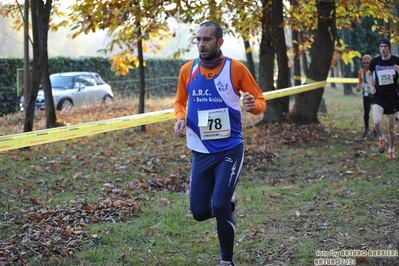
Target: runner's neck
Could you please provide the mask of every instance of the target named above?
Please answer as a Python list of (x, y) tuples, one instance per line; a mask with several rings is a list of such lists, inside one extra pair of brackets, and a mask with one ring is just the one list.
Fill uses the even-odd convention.
[(383, 55), (382, 58), (384, 61), (385, 61), (390, 59), (391, 55), (392, 54), (388, 54), (388, 55), (384, 57)]

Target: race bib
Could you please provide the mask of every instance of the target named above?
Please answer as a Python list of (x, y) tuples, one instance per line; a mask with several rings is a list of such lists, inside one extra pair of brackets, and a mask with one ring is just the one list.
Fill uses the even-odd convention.
[(215, 109), (202, 111), (198, 111), (198, 126), (200, 130), (201, 138), (203, 140), (209, 140), (226, 138), (230, 137), (231, 129), (228, 108), (221, 108), (219, 109)]
[(395, 71), (394, 69), (389, 69), (387, 70), (382, 70), (377, 72), (379, 83), (381, 85), (387, 85), (392, 84), (394, 83), (394, 79)]

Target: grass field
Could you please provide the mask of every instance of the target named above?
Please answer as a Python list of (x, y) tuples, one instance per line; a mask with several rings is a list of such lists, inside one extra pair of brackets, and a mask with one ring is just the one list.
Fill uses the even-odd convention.
[[(0, 231), (0, 265), (218, 265), (219, 249), (214, 220), (198, 223), (190, 216), (187, 191), (192, 153), (185, 147), (185, 140), (176, 138), (173, 131), (174, 120), (146, 126), (146, 132), (141, 132), (134, 128), (33, 147), (29, 150), (3, 152), (0, 157)], [(320, 259), (338, 258), (361, 265), (399, 265), (397, 250), (399, 249), (398, 164), (389, 161), (386, 153), (378, 154), (376, 138), (361, 139), (363, 128), (362, 100), (360, 95), (343, 96), (342, 89), (327, 88), (324, 95), (328, 113), (319, 115), (321, 125), (297, 126), (287, 124), (255, 125), (262, 117), (244, 116), (245, 151), (245, 164), (237, 190), (239, 197), (235, 258), (237, 265), (316, 265)], [(100, 107), (57, 113), (59, 122), (66, 124), (74, 124), (129, 115), (137, 113), (137, 99), (118, 99), (117, 105), (105, 110)], [(21, 132), (23, 127), (23, 113), (1, 118), (2, 135)], [(146, 103), (147, 112), (173, 108), (173, 98), (161, 100), (149, 99)], [(44, 113), (37, 112), (35, 129), (44, 128)]]

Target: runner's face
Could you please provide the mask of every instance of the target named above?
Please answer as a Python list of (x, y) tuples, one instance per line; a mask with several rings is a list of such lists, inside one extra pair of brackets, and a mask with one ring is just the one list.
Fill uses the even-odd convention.
[(363, 68), (366, 70), (370, 69), (369, 68), (370, 60), (368, 59), (363, 59), (362, 62)]
[(385, 44), (383, 43), (379, 45), (379, 49), (382, 56), (384, 57), (389, 55), (389, 48), (387, 44)]
[(219, 39), (217, 40), (214, 34), (215, 30), (216, 29), (212, 26), (201, 26), (198, 30), (196, 36), (197, 46), (199, 53), (201, 59), (209, 61), (215, 59), (219, 54), (220, 48), (223, 43), (223, 39)]

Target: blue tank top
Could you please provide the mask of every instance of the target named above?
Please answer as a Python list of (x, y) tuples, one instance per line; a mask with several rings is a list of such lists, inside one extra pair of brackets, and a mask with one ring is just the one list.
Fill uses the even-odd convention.
[(231, 78), (231, 72), (232, 58), (226, 58), (225, 62), (219, 74), (212, 79), (207, 79), (202, 76), (200, 72), (199, 60), (198, 58), (193, 61), (190, 80), (187, 88), (188, 98), (187, 121), (187, 127), (186, 132), (188, 148), (201, 153), (214, 153), (224, 151), (235, 147), (243, 142), (242, 130), (240, 99), (241, 95), (234, 89)]

